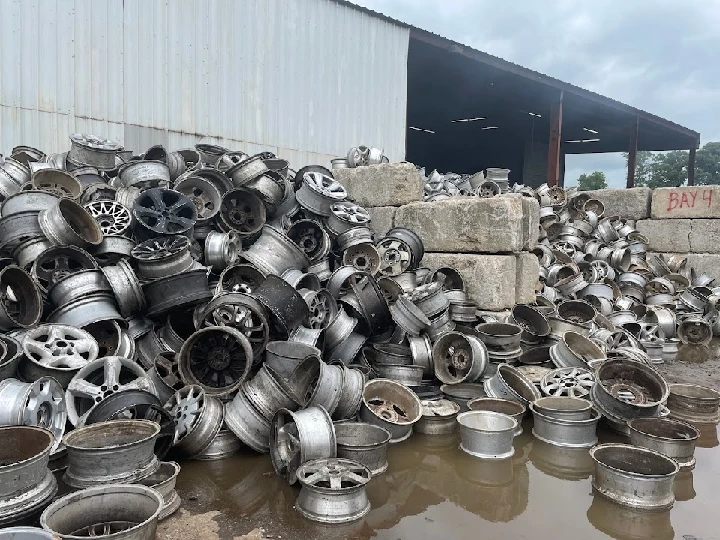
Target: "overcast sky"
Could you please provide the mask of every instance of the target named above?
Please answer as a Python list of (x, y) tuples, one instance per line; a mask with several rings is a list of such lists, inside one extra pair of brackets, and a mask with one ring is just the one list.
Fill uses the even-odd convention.
[[(358, 4), (451, 39), (658, 115), (701, 133), (701, 144), (720, 139), (720, 0), (600, 0), (593, 2), (579, 2), (575, 0), (548, 0), (501, 2), (493, 0), (352, 0)], [(573, 185), (581, 172), (604, 171), (612, 187), (624, 186), (626, 176), (625, 161), (619, 153), (567, 157), (566, 185)]]

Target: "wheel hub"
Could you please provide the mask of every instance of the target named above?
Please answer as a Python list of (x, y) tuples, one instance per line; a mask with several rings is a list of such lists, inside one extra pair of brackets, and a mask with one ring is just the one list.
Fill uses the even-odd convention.
[(230, 365), (231, 361), (231, 357), (230, 352), (223, 348), (218, 347), (210, 350), (208, 357), (208, 364), (213, 370), (218, 371), (226, 369)]

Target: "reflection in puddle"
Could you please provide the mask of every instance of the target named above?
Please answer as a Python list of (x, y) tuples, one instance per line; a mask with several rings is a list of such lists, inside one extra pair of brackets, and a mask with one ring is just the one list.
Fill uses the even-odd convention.
[(694, 499), (696, 495), (693, 480), (693, 471), (680, 471), (675, 477), (673, 489), (677, 501), (688, 501)]
[(714, 424), (709, 424), (692, 424), (697, 428), (700, 433), (700, 436), (696, 442), (696, 447), (707, 448), (712, 448), (717, 447), (720, 443), (718, 439), (718, 426)]
[(594, 464), (588, 449), (558, 447), (535, 439), (530, 452), (530, 460), (537, 469), (555, 478), (566, 480), (576, 481), (588, 478), (593, 474)]
[(588, 520), (596, 529), (618, 540), (670, 540), (674, 538), (674, 532), (670, 518), (670, 511), (654, 512), (637, 510), (621, 506), (596, 495), (587, 513)]

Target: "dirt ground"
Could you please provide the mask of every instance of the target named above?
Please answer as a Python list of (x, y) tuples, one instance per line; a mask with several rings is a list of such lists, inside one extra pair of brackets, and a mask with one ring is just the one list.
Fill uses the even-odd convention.
[(720, 339), (713, 339), (709, 347), (693, 346), (681, 346), (677, 360), (655, 366), (669, 383), (685, 383), (696, 384), (710, 387), (720, 391)]

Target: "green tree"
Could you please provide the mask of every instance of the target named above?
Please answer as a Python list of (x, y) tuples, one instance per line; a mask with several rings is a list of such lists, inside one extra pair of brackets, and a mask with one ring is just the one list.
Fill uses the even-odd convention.
[[(649, 152), (643, 151), (637, 152), (636, 162), (635, 185), (653, 188), (660, 187), (675, 187), (687, 184), (689, 152), (680, 150), (666, 152)], [(720, 142), (709, 142), (696, 152), (695, 179), (695, 185), (720, 184)], [(627, 164), (628, 154), (623, 153), (625, 158)]]
[(585, 191), (603, 189), (607, 188), (607, 181), (604, 173), (600, 171), (595, 171), (588, 174), (581, 174), (578, 180), (578, 191)]
[(654, 154), (653, 160), (651, 164), (651, 174), (647, 186), (651, 188), (664, 187), (675, 187), (683, 185), (687, 182), (687, 171), (689, 156), (688, 151), (677, 150), (667, 152)]
[(696, 154), (696, 163), (695, 184), (699, 185), (716, 184), (720, 184), (720, 142), (707, 142)]

